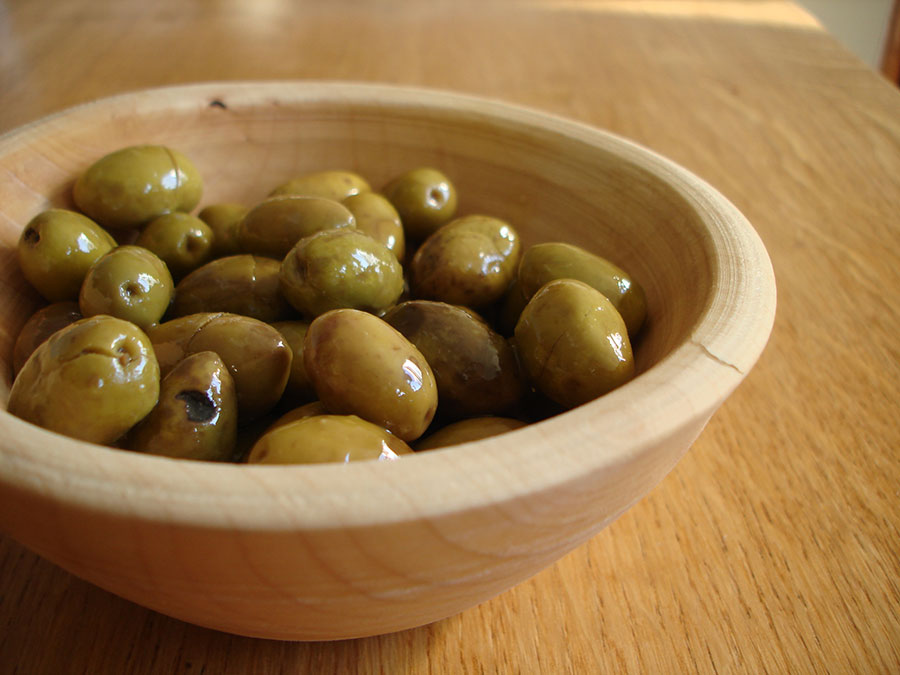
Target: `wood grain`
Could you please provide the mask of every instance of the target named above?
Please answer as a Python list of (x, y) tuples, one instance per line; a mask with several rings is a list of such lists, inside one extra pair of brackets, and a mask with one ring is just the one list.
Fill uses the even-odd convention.
[(898, 554), (898, 335), (900, 150), (900, 93), (861, 65), (789, 3), (765, 3), (773, 13), (761, 19), (752, 2), (639, 2), (624, 12), (618, 3), (457, 3), (202, 4), (18, 1), (1, 6), (0, 131), (97, 96), (153, 85), (214, 79), (339, 78), (423, 84), (500, 97), (612, 129), (675, 159), (714, 184), (748, 216), (768, 247), (779, 283), (779, 307), (773, 336), (763, 358), (674, 471), (652, 494), (600, 535), (533, 579), (472, 610), (423, 628), (376, 638), (337, 643), (292, 644), (239, 638), (189, 626), (137, 607), (75, 579), (6, 539), (0, 543), (0, 672), (464, 672), (892, 672), (900, 669), (900, 558)]

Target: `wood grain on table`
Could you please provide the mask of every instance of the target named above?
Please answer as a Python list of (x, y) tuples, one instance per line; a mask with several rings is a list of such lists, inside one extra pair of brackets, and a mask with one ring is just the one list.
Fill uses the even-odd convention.
[(0, 132), (92, 98), (145, 87), (210, 80), (315, 78), (394, 82), (458, 90), (528, 105), (618, 132), (668, 156), (709, 181), (737, 205), (757, 228), (771, 255), (779, 287), (779, 307), (772, 339), (757, 367), (717, 414), (679, 466), (645, 499), (591, 541), (531, 580), (480, 606), (432, 625), (392, 635), (334, 643), (282, 643), (231, 636), (181, 623), (119, 599), (63, 572), (6, 538), (0, 539), (0, 673), (194, 673), (381, 672), (385, 673), (788, 672), (900, 672), (900, 236), (900, 91), (846, 51), (797, 6), (781, 2), (694, 1), (372, 2), (211, 1), (194, 3), (85, 0), (0, 0)]

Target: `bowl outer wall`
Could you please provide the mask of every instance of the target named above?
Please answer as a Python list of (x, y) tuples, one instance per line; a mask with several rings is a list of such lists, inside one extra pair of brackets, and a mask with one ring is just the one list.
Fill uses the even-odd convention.
[[(762, 242), (741, 214), (709, 185), (664, 158), (614, 135), (543, 113), (477, 98), (427, 90), (342, 83), (250, 83), (193, 85), (120, 96), (75, 108), (0, 137), (0, 172), (15, 177), (31, 147), (43, 149), (35, 161), (52, 161), (54, 135), (66, 128), (97, 125), (105, 118), (158, 110), (187, 115), (220, 98), (236, 109), (282, 108), (326, 101), (338, 107), (376, 102), (386, 116), (397, 109), (412, 115), (450, 108), (469, 124), (485, 120), (551, 142), (559, 138), (600, 148), (664, 179), (704, 219), (715, 282), (689, 337), (632, 382), (598, 400), (557, 417), (504, 436), (415, 456), (414, 461), (304, 467), (257, 467), (203, 464), (128, 453), (71, 440), (37, 429), (3, 412), (0, 416), (0, 526), (28, 546), (74, 572), (127, 597), (182, 618), (236, 632), (277, 637), (346, 637), (406, 627), (444, 616), (486, 598), (531, 575), (589, 537), (639, 499), (667, 473), (759, 357), (771, 329), (775, 306), (774, 276)], [(373, 616), (337, 630), (299, 626), (293, 634), (276, 620), (215, 621), (213, 607), (178, 606), (177, 593), (165, 590), (165, 578), (178, 574), (167, 569), (153, 571), (157, 580), (140, 582), (140, 571), (116, 568), (116, 561), (159, 557), (146, 551), (164, 530), (174, 539), (205, 533), (247, 533), (257, 543), (288, 533), (305, 533), (308, 541), (354, 531), (354, 546), (371, 549), (379, 544), (358, 539), (363, 531), (408, 555), (421, 535), (434, 548), (437, 570), (408, 571), (386, 552), (383, 559), (395, 581), (381, 588), (372, 573), (363, 573), (362, 594), (384, 602), (438, 594), (437, 587), (453, 590), (427, 608), (414, 610), (412, 600), (394, 622)], [(141, 542), (118, 551), (103, 532), (136, 522)], [(36, 192), (28, 210), (39, 211), (45, 197)], [(349, 562), (342, 584), (355, 573)]]

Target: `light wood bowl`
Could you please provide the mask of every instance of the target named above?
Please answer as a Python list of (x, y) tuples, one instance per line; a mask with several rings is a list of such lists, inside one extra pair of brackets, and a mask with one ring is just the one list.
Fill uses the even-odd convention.
[(208, 185), (202, 204), (225, 200), (253, 203), (293, 173), (324, 168), (348, 168), (366, 175), (376, 187), (404, 169), (420, 165), (439, 166), (456, 181), (461, 197), (460, 213), (483, 212), (509, 220), (527, 243), (564, 240), (590, 249), (628, 268), (647, 290), (650, 317), (636, 349), (639, 374), (632, 382), (592, 403), (507, 435), (389, 462), (286, 467), (221, 465), (141, 455), (67, 439), (0, 412), (0, 529), (61, 567), (134, 602), (196, 624), (245, 635), (302, 640), (335, 639), (383, 633), (426, 624), (482, 602), (540, 571), (599, 531), (636, 502), (666, 475), (757, 360), (769, 336), (775, 311), (775, 282), (765, 248), (745, 218), (709, 185), (666, 159), (611, 134), (538, 112), (456, 94), (373, 85), (274, 82), (185, 86), (124, 95), (68, 110), (0, 137), (0, 365), (0, 401), (9, 399), (12, 343), (25, 319), (41, 304), (14, 264), (17, 238), (29, 219), (47, 206), (69, 206), (72, 179), (100, 156), (122, 146), (155, 142), (178, 148), (195, 161)]

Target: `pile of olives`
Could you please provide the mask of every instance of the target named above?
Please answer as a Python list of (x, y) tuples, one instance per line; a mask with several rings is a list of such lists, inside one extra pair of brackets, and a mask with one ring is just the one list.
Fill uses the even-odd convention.
[(416, 168), (396, 177), (376, 193), (361, 175), (340, 169), (300, 175), (277, 187), (258, 204), (211, 203), (194, 215), (203, 194), (201, 175), (187, 157), (168, 147), (149, 145), (126, 148), (102, 157), (77, 178), (72, 195), (78, 210), (50, 209), (30, 220), (20, 236), (17, 254), (24, 277), (49, 303), (27, 320), (15, 344), (9, 412), (35, 424), (78, 439), (129, 450), (189, 459), (283, 464), (382, 459), (499, 434), (594, 399), (627, 381), (635, 374), (631, 340), (641, 329), (646, 311), (644, 292), (626, 272), (589, 251), (564, 243), (542, 243), (525, 250), (512, 224), (481, 213), (458, 216), (456, 188), (437, 168)]

